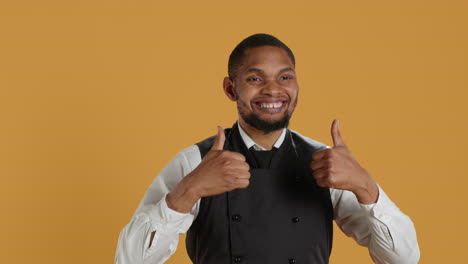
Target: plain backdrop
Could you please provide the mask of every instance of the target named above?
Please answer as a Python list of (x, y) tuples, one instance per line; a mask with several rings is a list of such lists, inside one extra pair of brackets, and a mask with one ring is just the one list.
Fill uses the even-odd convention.
[[(467, 118), (468, 1), (311, 1), (139, 1), (121, 0), (45, 1), (20, 0), (0, 2), (0, 228), (0, 263), (113, 263), (119, 231), (128, 223), (149, 185), (167, 163), (181, 150), (216, 133), (216, 126), (231, 127), (237, 116), (235, 105), (227, 99), (222, 91), (222, 79), (227, 73), (227, 59), (234, 46), (244, 38), (255, 33), (270, 33), (284, 41), (296, 55), (299, 86), (299, 102), (290, 127), (306, 136), (331, 145), (330, 126), (333, 118), (339, 118), (342, 136), (357, 159), (373, 176), (391, 198), (415, 223), (422, 256), (421, 263), (462, 263), (465, 257), (468, 215), (466, 202), (468, 129)], [(336, 227), (331, 263), (371, 263), (366, 249), (344, 235)], [(178, 250), (168, 263), (188, 264), (183, 235)]]

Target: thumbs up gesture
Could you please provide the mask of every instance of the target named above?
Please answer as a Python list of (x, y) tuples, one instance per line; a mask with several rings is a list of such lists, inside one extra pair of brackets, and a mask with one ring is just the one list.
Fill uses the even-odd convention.
[(216, 195), (239, 188), (246, 188), (249, 184), (250, 177), (249, 166), (244, 156), (237, 152), (223, 150), (225, 139), (224, 129), (218, 126), (218, 135), (211, 149), (204, 157), (202, 161), (197, 168), (188, 175), (192, 178), (193, 190), (201, 197)]
[(214, 143), (210, 151), (206, 154), (201, 162), (193, 171), (183, 178), (167, 196), (166, 200), (168, 207), (179, 212), (188, 213), (199, 199), (203, 197), (215, 195), (230, 191), (235, 189), (248, 187), (250, 180), (249, 166), (244, 156), (237, 152), (223, 150), (225, 139), (224, 129), (218, 126), (218, 133)]
[(237, 152), (223, 150), (225, 139), (224, 129), (218, 126), (218, 135), (211, 149), (204, 157), (202, 161), (197, 168), (190, 173), (187, 177), (191, 180), (192, 189), (197, 196), (202, 197), (215, 195), (239, 188), (246, 188), (249, 184), (250, 174), (249, 170), (250, 168), (244, 156)]
[(367, 204), (376, 203), (378, 196), (378, 188), (375, 182), (365, 169), (361, 167), (359, 163), (355, 160), (350, 151), (344, 142), (338, 127), (338, 120), (334, 119), (331, 128), (331, 134), (333, 142), (333, 148), (324, 149), (314, 152), (312, 156), (311, 170), (319, 186), (351, 191), (355, 194), (359, 202), (363, 204)]

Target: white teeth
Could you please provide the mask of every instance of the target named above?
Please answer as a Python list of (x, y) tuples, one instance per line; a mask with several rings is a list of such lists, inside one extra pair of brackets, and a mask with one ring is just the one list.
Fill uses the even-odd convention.
[(263, 104), (260, 104), (260, 107), (263, 108), (279, 108), (281, 107), (283, 103), (280, 102), (280, 103)]

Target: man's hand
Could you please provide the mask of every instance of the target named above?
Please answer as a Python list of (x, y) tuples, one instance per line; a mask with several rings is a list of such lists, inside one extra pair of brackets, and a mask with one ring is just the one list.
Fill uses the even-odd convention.
[(338, 120), (334, 120), (331, 127), (331, 134), (333, 141), (333, 148), (320, 150), (313, 153), (312, 158), (311, 168), (318, 185), (322, 187), (327, 187), (337, 189), (353, 191), (360, 203), (365, 204), (376, 203), (378, 196), (378, 187), (372, 178), (364, 168), (363, 169), (354, 158), (342, 138), (338, 126)]
[(218, 126), (218, 135), (211, 149), (204, 157), (200, 164), (180, 182), (176, 186), (173, 191), (168, 194), (166, 201), (170, 208), (177, 211), (187, 213), (200, 198), (219, 194), (240, 188), (245, 188), (249, 185), (250, 177), (249, 166), (244, 156), (237, 152), (223, 150), (225, 139), (224, 129)]
[(205, 156), (202, 161), (196, 169), (186, 176), (191, 178), (192, 186), (195, 193), (200, 197), (210, 196), (219, 194), (239, 188), (245, 188), (249, 185), (250, 177), (249, 166), (244, 156), (237, 152), (223, 150), (225, 139), (224, 129), (218, 126), (218, 135), (211, 149)]

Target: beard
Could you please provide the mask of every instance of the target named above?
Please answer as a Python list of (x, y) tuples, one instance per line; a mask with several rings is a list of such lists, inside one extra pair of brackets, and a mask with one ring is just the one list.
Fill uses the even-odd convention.
[(286, 112), (282, 118), (278, 120), (265, 120), (260, 118), (257, 114), (253, 113), (246, 114), (242, 109), (238, 101), (238, 111), (243, 120), (248, 124), (253, 127), (267, 134), (271, 132), (279, 130), (288, 127), (291, 116), (297, 103), (297, 98), (296, 98), (292, 112)]
[(264, 132), (265, 134), (282, 129), (288, 127), (291, 114), (287, 113), (284, 116), (284, 117), (278, 120), (270, 121), (264, 120), (259, 118), (259, 116), (253, 113), (252, 113), (248, 115), (242, 115), (241, 113), (241, 116), (246, 123), (255, 128), (259, 130)]

